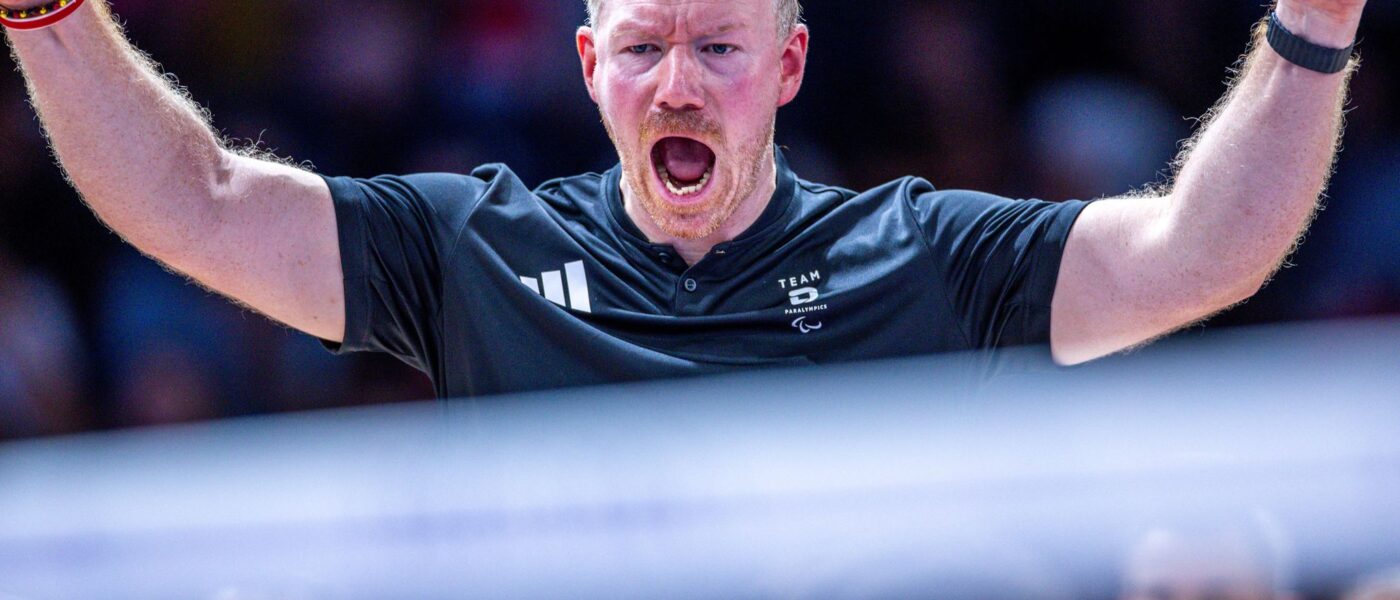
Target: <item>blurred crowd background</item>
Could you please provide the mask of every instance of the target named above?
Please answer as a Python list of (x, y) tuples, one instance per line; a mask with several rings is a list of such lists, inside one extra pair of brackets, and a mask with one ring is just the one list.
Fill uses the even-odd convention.
[[(925, 177), (941, 188), (971, 188), (1013, 197), (1092, 198), (1118, 194), (1164, 179), (1178, 143), (1217, 100), (1265, 7), (1260, 1), (1060, 2), (866, 0), (805, 3), (813, 38), (805, 90), (779, 115), (778, 136), (800, 177), (860, 189), (909, 173)], [(429, 171), (465, 172), (481, 162), (506, 162), (531, 185), (554, 177), (607, 169), (617, 160), (581, 81), (572, 32), (584, 20), (583, 0), (203, 0), (112, 0), (133, 39), (212, 111), (215, 127), (230, 138), (302, 161), (325, 174), (362, 176)], [(422, 375), (379, 355), (334, 358), (308, 336), (286, 330), (187, 283), (126, 246), (97, 221), (64, 182), (26, 100), (20, 75), (7, 69), (0, 80), (0, 439), (431, 397)], [(1355, 79), (1345, 147), (1325, 210), (1286, 269), (1257, 298), (1208, 323), (1204, 328), (1400, 312), (1400, 78), (1400, 3), (1372, 1), (1362, 33), (1363, 69)]]

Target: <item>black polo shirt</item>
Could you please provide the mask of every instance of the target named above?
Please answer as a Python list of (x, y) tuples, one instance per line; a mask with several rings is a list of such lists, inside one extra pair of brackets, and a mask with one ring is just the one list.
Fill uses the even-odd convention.
[(334, 199), (345, 280), (346, 332), (336, 351), (387, 351), (429, 375), (439, 396), (452, 397), (706, 373), (742, 367), (809, 364), (1048, 342), (1051, 300), (1067, 235), (1085, 203), (1014, 200), (970, 191), (939, 191), (923, 179), (908, 176), (861, 193), (797, 179), (779, 151), (776, 193), (756, 223), (734, 240), (717, 245), (698, 263), (689, 267), (671, 247), (650, 243), (625, 214), (619, 190), (620, 168), (549, 181), (531, 191), (503, 164), (484, 165), (468, 175), (428, 174), (367, 178), (326, 178)]

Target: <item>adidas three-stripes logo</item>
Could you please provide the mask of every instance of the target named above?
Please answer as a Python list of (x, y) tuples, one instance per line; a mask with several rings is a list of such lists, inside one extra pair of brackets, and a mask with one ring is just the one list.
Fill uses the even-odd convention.
[[(586, 313), (591, 313), (588, 284), (583, 261), (575, 261), (566, 264), (563, 271), (549, 271), (542, 273), (540, 278), (520, 276), (520, 280), (524, 285), (557, 305)], [(568, 297), (566, 301), (565, 290), (567, 285)]]

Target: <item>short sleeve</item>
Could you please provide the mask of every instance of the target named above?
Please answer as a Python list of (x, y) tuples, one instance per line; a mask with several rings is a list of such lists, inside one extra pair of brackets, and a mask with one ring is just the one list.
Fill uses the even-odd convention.
[(442, 270), (472, 209), (478, 204), (488, 184), (479, 178), (450, 174), (423, 174), (403, 176), (380, 176), (369, 179), (326, 177), (335, 208), (344, 280), (346, 323), (343, 343), (325, 345), (334, 352), (377, 351), (389, 353), (425, 372), (440, 349), (438, 323), (442, 298)]
[(1050, 308), (1058, 277), (1061, 258), (1072, 226), (1087, 202), (1081, 201), (1049, 202), (1041, 200), (1015, 200), (984, 193), (958, 190), (934, 191), (926, 184), (912, 186), (906, 196), (918, 221), (963, 333), (972, 347), (982, 349), (1017, 345), (1049, 343)]

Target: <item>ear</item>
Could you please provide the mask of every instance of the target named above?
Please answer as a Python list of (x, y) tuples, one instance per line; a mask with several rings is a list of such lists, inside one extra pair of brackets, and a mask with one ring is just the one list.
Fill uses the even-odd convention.
[(780, 59), (781, 75), (781, 91), (778, 106), (783, 106), (791, 102), (797, 95), (802, 85), (807, 57), (809, 38), (809, 31), (806, 25), (798, 23), (784, 44), (783, 53)]
[(597, 65), (597, 51), (594, 32), (592, 28), (587, 26), (581, 26), (576, 33), (576, 42), (585, 82), (591, 98), (597, 103), (598, 99), (594, 83), (594, 78)]

